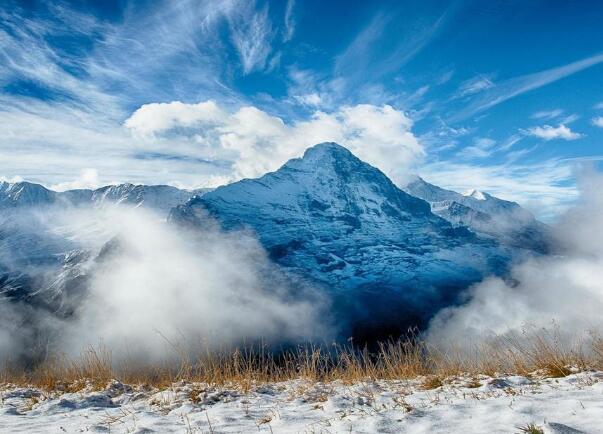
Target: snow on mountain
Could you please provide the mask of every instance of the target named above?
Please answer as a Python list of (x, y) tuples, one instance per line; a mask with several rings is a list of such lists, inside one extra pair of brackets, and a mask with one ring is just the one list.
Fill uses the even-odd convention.
[(10, 183), (6, 182), (0, 182), (0, 209), (24, 206), (30, 206), (55, 203), (56, 198), (56, 193), (38, 184), (23, 182)]
[(500, 199), (479, 190), (470, 190), (462, 194), (433, 185), (418, 177), (404, 188), (405, 191), (430, 203), (432, 212), (445, 219), (456, 226), (465, 226), (478, 233), (491, 236), (501, 243), (515, 247), (527, 248), (540, 252), (548, 251), (549, 237), (547, 226), (537, 221), (531, 213), (516, 203)]
[(175, 222), (191, 226), (205, 225), (208, 214), (217, 219), (225, 230), (246, 229), (254, 232), (275, 261), (294, 273), (324, 286), (335, 297), (338, 310), (356, 317), (354, 326), (374, 334), (399, 332), (408, 326), (422, 324), (440, 307), (452, 302), (460, 290), (479, 280), (486, 274), (500, 271), (510, 257), (509, 252), (490, 240), (481, 239), (462, 227), (456, 228), (448, 222), (432, 213), (429, 204), (400, 190), (379, 170), (361, 161), (345, 148), (333, 143), (323, 143), (308, 149), (302, 158), (290, 160), (278, 170), (256, 179), (247, 179), (219, 188), (174, 209), (170, 217)]
[(177, 205), (185, 202), (193, 196), (197, 194), (203, 194), (212, 189), (200, 189), (192, 191), (179, 189), (168, 185), (138, 185), (126, 183), (127, 184), (110, 185), (94, 190), (73, 190), (59, 193), (59, 196), (76, 205), (80, 205), (89, 203), (98, 206), (110, 203), (140, 206), (157, 211), (163, 214), (168, 214), (169, 210)]
[(487, 200), (486, 194), (478, 190), (473, 189), (467, 191), (463, 193), (463, 196), (470, 197), (471, 197), (477, 200)]

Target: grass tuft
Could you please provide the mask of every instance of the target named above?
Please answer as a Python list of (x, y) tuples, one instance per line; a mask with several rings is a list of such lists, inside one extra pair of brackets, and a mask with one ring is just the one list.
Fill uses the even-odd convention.
[(540, 427), (532, 423), (531, 423), (524, 426), (518, 427), (521, 433), (530, 434), (544, 434), (544, 430)]

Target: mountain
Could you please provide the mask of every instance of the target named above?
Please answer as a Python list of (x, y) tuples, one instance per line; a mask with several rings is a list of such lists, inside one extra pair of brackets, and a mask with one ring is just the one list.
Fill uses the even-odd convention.
[[(40, 307), (61, 317), (70, 316), (85, 291), (87, 276), (100, 257), (69, 232), (69, 222), (55, 217), (60, 210), (78, 207), (94, 210), (110, 202), (152, 209), (169, 215), (170, 223), (195, 230), (216, 224), (226, 231), (245, 231), (255, 235), (276, 264), (304, 288), (309, 284), (331, 298), (333, 317), (328, 320), (342, 325), (341, 338), (352, 336), (358, 341), (368, 342), (405, 333), (409, 327), (424, 327), (440, 308), (462, 301), (462, 290), (492, 274), (504, 275), (512, 262), (532, 252), (540, 226), (533, 216), (516, 204), (476, 191), (463, 195), (436, 187), (419, 179), (404, 190), (397, 187), (382, 172), (354, 156), (349, 150), (334, 143), (322, 143), (307, 150), (303, 157), (291, 160), (276, 171), (255, 179), (247, 179), (209, 191), (186, 191), (167, 186), (118, 185), (92, 190), (73, 190), (59, 193), (31, 183), (0, 184), (0, 299)], [(105, 252), (120, 247), (107, 233)]]
[(433, 185), (418, 177), (403, 189), (408, 193), (429, 202), (433, 213), (445, 219), (455, 226), (465, 226), (477, 233), (491, 237), (503, 244), (515, 247), (526, 248), (543, 253), (549, 250), (550, 239), (548, 227), (537, 221), (533, 215), (517, 203), (500, 199), (487, 193), (476, 190), (471, 190), (462, 194)]
[(502, 272), (512, 256), (511, 252), (490, 239), (483, 239), (463, 227), (457, 227), (431, 212), (430, 204), (399, 189), (382, 172), (357, 158), (345, 148), (334, 143), (322, 143), (307, 150), (302, 158), (290, 160), (278, 170), (256, 179), (246, 179), (217, 189), (177, 207), (169, 214), (172, 222), (194, 228), (206, 225), (208, 215), (219, 222), (225, 230), (249, 230), (255, 234), (274, 260), (295, 275), (311, 281), (332, 295), (337, 313), (341, 318), (352, 318), (350, 329), (356, 337), (397, 335), (409, 326), (424, 325), (431, 315), (441, 307), (453, 303), (460, 291), (490, 273)]
[(0, 182), (0, 209), (52, 204), (56, 201), (56, 193), (38, 184), (26, 182), (18, 182), (14, 183)]
[(69, 312), (86, 271), (91, 256), (87, 246), (77, 240), (65, 225), (69, 226), (69, 216), (64, 213), (72, 208), (94, 209), (107, 204), (120, 204), (148, 208), (166, 217), (170, 209), (198, 194), (204, 194), (208, 189), (190, 191), (164, 185), (144, 185), (124, 184), (107, 186), (94, 190), (84, 189), (56, 192), (38, 184), (26, 182), (11, 183), (1, 182), (0, 190), (0, 299), (21, 300), (43, 306), (52, 312)]

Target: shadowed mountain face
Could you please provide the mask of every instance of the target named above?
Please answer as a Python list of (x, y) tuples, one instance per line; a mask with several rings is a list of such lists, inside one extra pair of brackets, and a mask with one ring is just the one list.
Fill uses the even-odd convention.
[(438, 309), (455, 301), (460, 291), (489, 273), (502, 272), (511, 257), (510, 251), (489, 240), (482, 239), (463, 227), (456, 227), (432, 213), (429, 204), (400, 190), (379, 170), (361, 161), (346, 149), (334, 143), (323, 143), (307, 150), (303, 158), (291, 160), (277, 171), (256, 179), (248, 179), (219, 188), (174, 209), (171, 215), (173, 221), (191, 226), (205, 225), (207, 213), (217, 219), (225, 230), (244, 229), (253, 231), (277, 263), (322, 287), (333, 297), (337, 315), (350, 320), (346, 332), (353, 332), (357, 338), (379, 338), (403, 332), (410, 326), (422, 326)]

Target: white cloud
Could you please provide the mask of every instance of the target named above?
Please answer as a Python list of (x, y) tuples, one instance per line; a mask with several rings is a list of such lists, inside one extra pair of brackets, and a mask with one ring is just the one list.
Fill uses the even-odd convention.
[(569, 141), (578, 139), (584, 136), (583, 135), (572, 131), (570, 128), (562, 124), (558, 125), (560, 126), (555, 127), (547, 125), (530, 128), (526, 131), (527, 134), (543, 139), (547, 141), (551, 140), (560, 139)]
[[(44, 307), (9, 305), (0, 296), (0, 354), (17, 359), (42, 342), (49, 352), (77, 356), (84, 348), (99, 342), (120, 361), (146, 364), (150, 360), (169, 361), (176, 351), (198, 356), (202, 350), (260, 343), (264, 345), (313, 341), (319, 338), (330, 339), (336, 331), (323, 314), (329, 309), (329, 299), (298, 278), (294, 282), (269, 260), (267, 253), (251, 234), (244, 232), (221, 232), (217, 223), (208, 218), (201, 227), (193, 231), (165, 222), (165, 217), (141, 208), (108, 205), (98, 209), (51, 207), (43, 213), (23, 211), (14, 220), (23, 233), (34, 231), (49, 240), (68, 241), (67, 245), (94, 254), (104, 250), (103, 260), (86, 267), (85, 297), (68, 306), (77, 307), (78, 314), (67, 320), (51, 315)], [(0, 255), (12, 254), (10, 246), (0, 242)], [(49, 269), (43, 265), (32, 274), (40, 276)], [(119, 245), (118, 249), (106, 249), (109, 240)], [(31, 264), (29, 271), (33, 271), (37, 265)]]
[(565, 117), (560, 120), (560, 123), (565, 125), (570, 124), (574, 122), (579, 119), (580, 119), (580, 115), (574, 114), (572, 114)]
[(592, 119), (592, 123), (593, 125), (598, 127), (603, 128), (603, 117), (599, 116)]
[(459, 88), (459, 96), (465, 96), (475, 94), (495, 86), (492, 80), (489, 76), (480, 75), (464, 82), (463, 82)]
[(228, 16), (228, 20), (231, 33), (232, 42), (236, 49), (239, 55), (243, 69), (244, 74), (248, 74), (254, 71), (261, 71), (268, 65), (267, 60), (272, 50), (271, 44), (274, 34), (268, 12), (268, 3), (259, 11), (254, 10), (256, 6), (255, 2), (239, 2), (235, 12)]
[(179, 102), (167, 104), (152, 104), (141, 106), (124, 124), (135, 133), (147, 134), (174, 133), (180, 127), (195, 128), (194, 139), (215, 157), (221, 157), (233, 161), (234, 176), (239, 177), (254, 177), (276, 169), (290, 158), (300, 156), (306, 148), (320, 142), (335, 141), (348, 148), (360, 158), (378, 167), (394, 179), (399, 180), (407, 176), (409, 167), (424, 155), (423, 148), (411, 131), (412, 121), (403, 113), (388, 105), (376, 106), (364, 104), (343, 107), (331, 113), (317, 111), (308, 119), (288, 123), (253, 106), (246, 106), (232, 112), (225, 111), (209, 100), (199, 104), (184, 104)]
[(484, 158), (490, 156), (495, 151), (494, 146), (497, 142), (489, 138), (476, 138), (473, 145), (465, 148), (461, 151), (460, 156), (467, 158)]
[(297, 100), (297, 101), (304, 105), (310, 106), (314, 106), (316, 107), (321, 105), (322, 101), (322, 100), (321, 96), (317, 93), (310, 93), (308, 94), (298, 95), (293, 97)]
[(124, 125), (139, 134), (144, 135), (150, 135), (172, 129), (178, 127), (194, 127), (203, 124), (219, 124), (226, 115), (217, 105), (214, 101), (209, 100), (196, 104), (187, 104), (177, 101), (166, 103), (156, 103), (146, 104), (141, 107), (131, 116), (125, 121)]
[(256, 239), (244, 233), (222, 233), (208, 220), (206, 226), (193, 233), (166, 224), (155, 215), (139, 209), (127, 210), (119, 208), (100, 210), (102, 216), (73, 212), (65, 226), (76, 226), (71, 220), (80, 220), (99, 230), (117, 232), (120, 248), (111, 254), (91, 273), (89, 293), (74, 323), (69, 323), (63, 336), (65, 351), (76, 354), (92, 342), (102, 341), (114, 354), (127, 353), (141, 361), (153, 358), (164, 360), (166, 355), (164, 338), (180, 344), (179, 349), (192, 352), (204, 345), (218, 348), (263, 340), (268, 344), (303, 341), (330, 334), (329, 326), (318, 320), (324, 306), (328, 306), (328, 301), (302, 282), (296, 282), (295, 289), (282, 272), (270, 263), (266, 253)]
[(97, 170), (93, 168), (86, 168), (81, 171), (80, 175), (77, 179), (52, 185), (50, 188), (56, 191), (63, 191), (77, 189), (95, 189), (101, 186), (99, 175)]
[[(493, 335), (520, 335), (527, 328), (540, 329), (544, 327), (558, 327), (553, 331), (576, 341), (582, 334), (591, 333), (599, 335), (603, 332), (601, 312), (603, 308), (603, 286), (599, 272), (603, 264), (603, 201), (600, 193), (603, 186), (603, 179), (600, 174), (591, 173), (580, 180), (580, 201), (566, 213), (552, 229), (563, 254), (531, 258), (512, 268), (509, 279), (491, 277), (469, 289), (469, 301), (461, 306), (448, 308), (440, 312), (432, 321), (429, 335), (433, 342), (441, 343), (452, 342), (456, 344), (476, 344)], [(462, 338), (467, 342), (458, 342)]]

